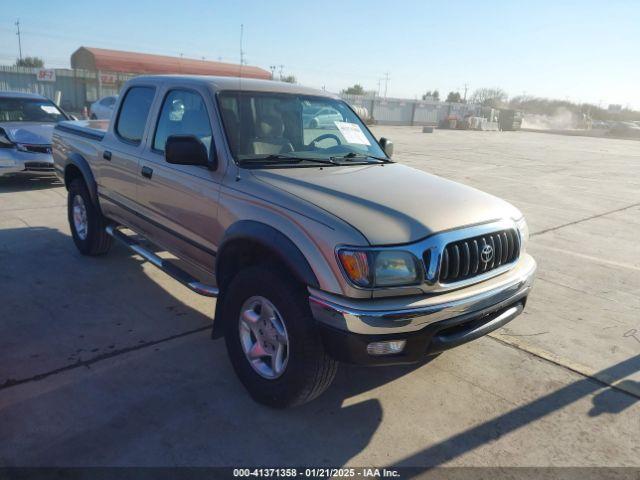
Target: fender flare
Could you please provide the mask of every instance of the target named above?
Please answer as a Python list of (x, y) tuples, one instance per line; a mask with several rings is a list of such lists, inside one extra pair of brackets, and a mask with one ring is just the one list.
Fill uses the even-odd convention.
[(216, 277), (225, 258), (225, 250), (238, 241), (249, 241), (260, 245), (268, 250), (278, 258), (288, 270), (292, 272), (295, 278), (306, 285), (319, 289), (319, 282), (309, 263), (304, 255), (291, 239), (275, 228), (267, 224), (251, 220), (241, 220), (230, 226), (227, 230), (216, 254)]
[(229, 227), (226, 232), (216, 255), (216, 278), (218, 287), (221, 288), (220, 295), (217, 300), (212, 334), (212, 338), (219, 338), (224, 335), (226, 321), (222, 314), (224, 310), (223, 306), (226, 294), (226, 288), (222, 288), (223, 280), (220, 276), (226, 256), (225, 251), (229, 253), (238, 242), (247, 242), (256, 243), (265, 248), (281, 262), (293, 275), (295, 279), (305, 285), (319, 288), (319, 282), (308, 261), (304, 255), (290, 238), (272, 226), (254, 220), (241, 220)]
[(64, 175), (65, 185), (68, 189), (69, 186), (66, 181), (68, 168), (71, 164), (79, 169), (85, 182), (94, 205), (99, 206), (97, 191), (97, 183), (87, 160), (78, 153), (71, 153), (67, 158), (64, 167)]

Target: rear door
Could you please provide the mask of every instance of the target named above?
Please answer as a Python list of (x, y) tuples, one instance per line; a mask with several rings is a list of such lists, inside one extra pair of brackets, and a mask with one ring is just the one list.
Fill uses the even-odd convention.
[(97, 180), (101, 205), (106, 215), (136, 225), (136, 217), (134, 213), (137, 209), (136, 202), (137, 189), (140, 182), (139, 168), (140, 158), (145, 146), (144, 142), (149, 116), (156, 92), (155, 86), (133, 85), (125, 92), (116, 117), (114, 125), (110, 132), (99, 145), (98, 157)]
[(212, 123), (214, 111), (213, 102), (207, 89), (194, 86), (170, 85), (161, 93), (162, 99), (157, 110), (157, 119), (149, 135), (145, 152), (140, 167), (140, 180), (137, 197), (143, 216), (147, 219), (145, 229), (154, 241), (181, 258), (203, 268), (209, 272), (213, 271), (217, 246), (215, 240), (218, 236), (217, 215), (221, 176), (219, 171), (202, 166), (167, 164), (164, 154), (166, 139), (173, 134), (194, 135), (204, 143), (212, 162), (215, 154)]

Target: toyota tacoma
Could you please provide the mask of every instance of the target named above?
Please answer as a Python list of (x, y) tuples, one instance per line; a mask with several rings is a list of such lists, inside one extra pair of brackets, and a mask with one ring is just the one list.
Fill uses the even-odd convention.
[[(305, 403), (321, 394), (332, 382), (339, 362), (375, 365), (413, 363), (477, 338), (506, 324), (522, 312), (532, 285), (537, 263), (525, 252), (529, 230), (521, 212), (507, 202), (477, 190), (392, 161), (393, 143), (385, 138), (377, 139), (347, 103), (328, 93), (279, 82), (228, 77), (144, 76), (130, 80), (123, 88), (108, 126), (91, 121), (61, 122), (54, 128), (53, 145), (54, 168), (68, 189), (68, 218), (74, 243), (83, 255), (104, 255), (115, 238), (195, 292), (216, 298), (212, 338), (224, 337), (231, 362), (241, 382), (256, 401), (279, 408)], [(154, 253), (159, 249), (172, 253), (187, 269)], [(332, 111), (331, 121), (312, 121), (314, 112)]]

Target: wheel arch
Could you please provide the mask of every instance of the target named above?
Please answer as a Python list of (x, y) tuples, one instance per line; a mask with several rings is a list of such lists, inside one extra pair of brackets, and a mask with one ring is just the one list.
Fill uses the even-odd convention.
[(97, 192), (97, 183), (87, 160), (78, 153), (71, 153), (67, 158), (64, 169), (64, 181), (67, 191), (71, 182), (76, 178), (82, 178), (84, 181), (90, 194), (92, 202), (99, 208)]
[(319, 282), (307, 259), (291, 239), (272, 226), (254, 220), (242, 220), (229, 227), (216, 254), (216, 279), (220, 294), (216, 306), (216, 315), (212, 334), (215, 339), (223, 335), (224, 327), (224, 320), (220, 315), (224, 301), (226, 288), (237, 271), (250, 265), (263, 264), (276, 264), (283, 267), (292, 274), (296, 281), (308, 286), (319, 288)]

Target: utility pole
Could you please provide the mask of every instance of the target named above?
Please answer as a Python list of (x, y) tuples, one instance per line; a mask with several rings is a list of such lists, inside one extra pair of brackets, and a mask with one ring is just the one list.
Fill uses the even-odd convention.
[(377, 92), (377, 96), (380, 97), (381, 85), (382, 78), (378, 78), (377, 87), (378, 85)]
[(283, 73), (284, 65), (280, 64), (282, 65), (279, 65), (279, 77), (281, 81), (283, 78)]
[(388, 86), (390, 79), (390, 73), (388, 72), (386, 72), (384, 76), (385, 84), (384, 97), (387, 98)]
[(464, 92), (463, 103), (466, 103), (468, 87), (468, 85), (466, 82), (464, 85)]
[(16, 27), (17, 27), (17, 31), (16, 35), (18, 36), (19, 48), (19, 59), (21, 63), (23, 58), (22, 56), (21, 39), (20, 22), (18, 18), (15, 23)]

